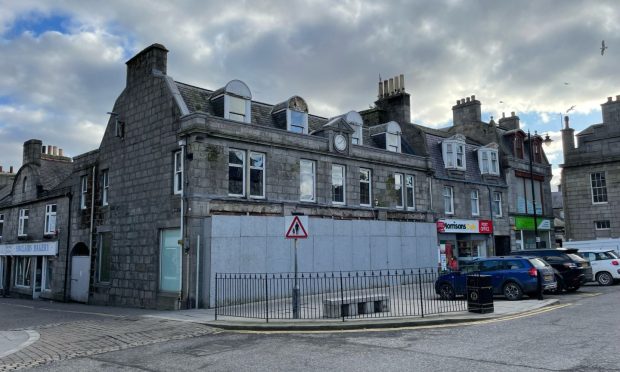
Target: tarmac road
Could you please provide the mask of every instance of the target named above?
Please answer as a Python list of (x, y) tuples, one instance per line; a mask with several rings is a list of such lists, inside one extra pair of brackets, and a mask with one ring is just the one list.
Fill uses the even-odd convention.
[(542, 309), (535, 314), (466, 325), (399, 330), (314, 333), (262, 333), (225, 331), (209, 333), (203, 336), (165, 342), (97, 355), (66, 360), (38, 367), (37, 371), (82, 371), (86, 370), (163, 371), (175, 370), (242, 371), (304, 371), (317, 370), (358, 371), (518, 371), (555, 370), (620, 371), (620, 285), (609, 287), (589, 285), (574, 294), (551, 296), (561, 299), (561, 306)]

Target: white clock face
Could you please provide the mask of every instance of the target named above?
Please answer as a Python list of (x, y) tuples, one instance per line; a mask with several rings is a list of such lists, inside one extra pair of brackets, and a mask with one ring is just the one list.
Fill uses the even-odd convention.
[(334, 143), (335, 147), (337, 150), (342, 151), (346, 149), (347, 145), (347, 140), (345, 136), (341, 134), (337, 134), (334, 138)]

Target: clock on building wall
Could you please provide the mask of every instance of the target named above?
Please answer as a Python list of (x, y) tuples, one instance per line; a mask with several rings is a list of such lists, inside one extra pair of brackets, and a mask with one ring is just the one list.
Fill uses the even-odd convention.
[(347, 137), (342, 134), (339, 133), (334, 136), (334, 147), (339, 151), (345, 151), (348, 145)]

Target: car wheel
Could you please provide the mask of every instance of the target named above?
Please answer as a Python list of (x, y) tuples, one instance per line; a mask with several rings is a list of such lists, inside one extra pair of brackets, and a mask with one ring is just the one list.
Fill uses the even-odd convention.
[(523, 292), (521, 288), (517, 283), (513, 282), (509, 282), (504, 285), (503, 289), (503, 293), (506, 299), (512, 301), (517, 300), (521, 300), (523, 296)]
[(439, 294), (441, 299), (446, 300), (454, 300), (456, 296), (455, 293), (454, 289), (451, 284), (446, 283), (442, 283), (439, 289)]
[(598, 283), (602, 286), (607, 286), (612, 285), (614, 281), (612, 276), (610, 273), (606, 272), (601, 272), (597, 274), (596, 279)]

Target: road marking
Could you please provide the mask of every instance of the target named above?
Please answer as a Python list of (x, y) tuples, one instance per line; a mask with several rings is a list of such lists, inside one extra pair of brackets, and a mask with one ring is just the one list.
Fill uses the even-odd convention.
[(518, 319), (540, 314), (563, 308), (573, 304), (561, 304), (548, 306), (540, 309), (533, 310), (518, 314), (505, 316), (499, 318), (475, 321), (468, 321), (446, 324), (418, 326), (411, 326), (387, 328), (354, 329), (338, 330), (268, 330), (264, 331), (250, 330), (223, 330), (223, 332), (239, 333), (244, 334), (313, 334), (336, 333), (350, 333), (373, 332), (383, 332), (409, 330), (431, 329), (456, 327), (461, 326), (472, 326), (499, 322)]

